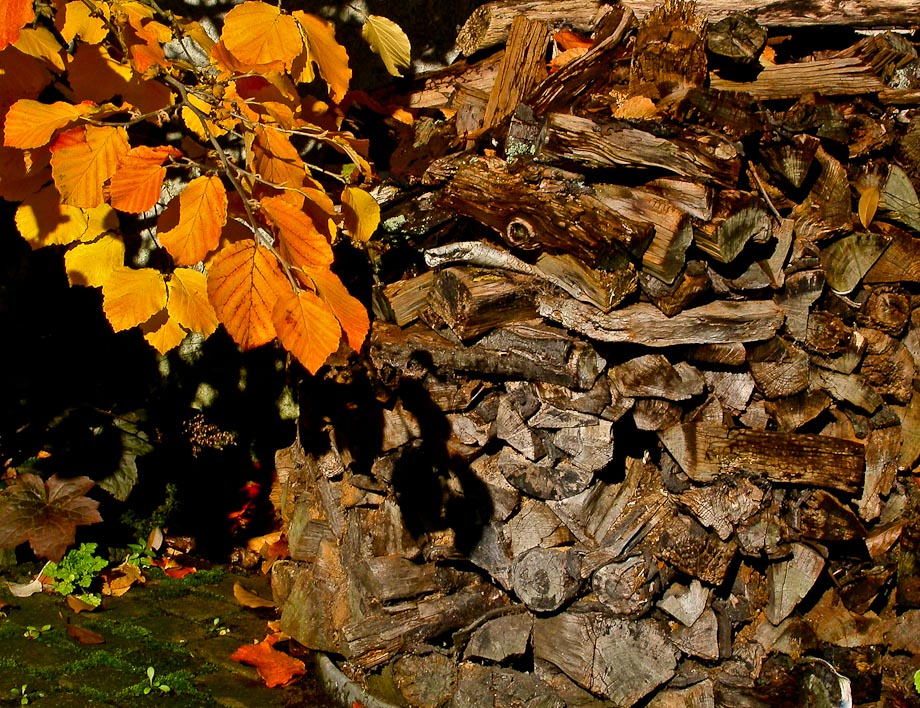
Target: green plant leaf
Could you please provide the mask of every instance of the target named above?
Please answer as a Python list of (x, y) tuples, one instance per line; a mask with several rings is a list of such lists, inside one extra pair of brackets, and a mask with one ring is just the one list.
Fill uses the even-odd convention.
[(411, 44), (405, 32), (393, 21), (381, 16), (373, 15), (367, 15), (362, 31), (362, 38), (367, 41), (371, 49), (380, 56), (388, 72), (393, 76), (402, 76), (399, 69), (409, 67), (411, 62)]

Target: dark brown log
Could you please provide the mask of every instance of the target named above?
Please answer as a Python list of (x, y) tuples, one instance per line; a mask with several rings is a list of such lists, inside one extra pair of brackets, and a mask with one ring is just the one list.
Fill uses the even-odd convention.
[(706, 46), (710, 54), (723, 59), (731, 63), (743, 66), (755, 63), (766, 45), (767, 37), (767, 31), (750, 15), (737, 12), (709, 25), (706, 34)]
[(808, 386), (810, 369), (808, 354), (782, 339), (777, 337), (752, 347), (749, 351), (750, 370), (758, 389), (766, 398), (771, 399), (791, 396), (801, 392)]
[(698, 371), (685, 363), (679, 367), (672, 366), (667, 358), (659, 354), (648, 354), (608, 369), (608, 376), (612, 385), (624, 396), (633, 397), (655, 397), (676, 401), (685, 400), (702, 393), (704, 386), (704, 380)]
[(822, 541), (848, 541), (864, 538), (867, 531), (853, 510), (833, 495), (823, 490), (812, 490), (805, 493), (804, 498), (795, 506), (791, 525), (799, 531), (804, 538)]
[(859, 370), (867, 384), (889, 401), (901, 404), (905, 404), (910, 401), (913, 391), (913, 383), (916, 373), (915, 363), (908, 349), (898, 340), (877, 329), (860, 328), (859, 332), (866, 340), (867, 345), (866, 352)]
[(719, 585), (724, 581), (739, 547), (734, 540), (725, 542), (706, 530), (698, 521), (683, 514), (674, 514), (658, 525), (650, 541), (650, 550), (655, 557), (669, 564), (678, 570), (711, 585)]
[[(669, 285), (660, 278), (667, 276), (668, 272), (660, 269), (656, 272), (650, 267), (644, 256), (645, 271), (640, 274), (640, 286), (649, 299), (667, 316), (672, 316), (687, 308), (711, 287), (711, 280), (709, 271), (701, 261), (690, 261), (679, 275)], [(666, 253), (662, 263), (674, 262)], [(651, 251), (651, 245), (647, 253)]]
[(644, 557), (635, 556), (626, 560), (605, 565), (594, 572), (591, 583), (594, 593), (600, 602), (614, 615), (625, 616), (639, 616), (644, 614), (651, 608), (654, 596), (658, 589), (656, 581), (658, 571)]
[(819, 435), (733, 429), (715, 425), (691, 423), (660, 432), (659, 437), (690, 478), (700, 482), (708, 482), (722, 475), (742, 470), (777, 483), (806, 485), (839, 490), (851, 494), (859, 493), (863, 484), (865, 465), (865, 447), (859, 443)]
[(554, 284), (563, 285), (565, 290), (578, 300), (591, 304), (606, 312), (618, 305), (636, 289), (637, 277), (636, 271), (628, 267), (611, 271), (605, 271), (589, 268), (574, 256), (567, 254), (554, 254), (544, 253), (538, 258), (536, 267), (551, 279)]
[(761, 152), (768, 167), (784, 178), (794, 187), (801, 188), (810, 172), (817, 152), (820, 146), (820, 142), (816, 137), (806, 134), (799, 133), (791, 138), (788, 142), (762, 147)]
[(798, 395), (772, 401), (766, 403), (768, 413), (776, 422), (779, 430), (783, 432), (793, 432), (813, 420), (828, 408), (831, 403), (831, 398), (821, 390), (803, 392)]

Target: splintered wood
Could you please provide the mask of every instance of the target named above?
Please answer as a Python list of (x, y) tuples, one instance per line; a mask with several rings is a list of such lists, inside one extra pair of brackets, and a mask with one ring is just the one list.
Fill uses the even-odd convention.
[[(920, 386), (920, 107), (915, 3), (795, 3), (754, 3), (745, 16), (723, 1), (615, 4), (508, 0), (477, 9), (457, 41), (467, 59), (377, 96), (415, 112), (415, 126), (393, 125), (401, 139), (381, 198), (383, 229), (369, 244), (378, 281), (372, 334), (364, 355), (304, 384), (300, 441), (278, 454), (278, 503), (292, 557), (275, 565), (274, 580), (284, 631), (309, 648), (343, 658), (342, 667), (395, 705), (435, 708), (620, 708), (917, 705), (912, 673), (920, 666)], [(856, 35), (852, 26), (916, 31)], [(795, 27), (836, 24), (831, 36)]]

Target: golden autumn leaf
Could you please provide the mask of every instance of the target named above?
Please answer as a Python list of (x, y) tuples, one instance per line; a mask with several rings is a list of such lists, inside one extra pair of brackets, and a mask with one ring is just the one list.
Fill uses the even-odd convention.
[(332, 311), (339, 323), (349, 345), (354, 351), (360, 351), (367, 336), (370, 326), (368, 313), (364, 305), (350, 294), (336, 274), (327, 269), (307, 268), (305, 272), (313, 282), (319, 296)]
[(333, 261), (332, 248), (326, 239), (317, 229), (311, 218), (300, 208), (281, 197), (270, 197), (261, 199), (260, 209), (270, 223), (275, 227), (281, 243), (283, 253), (296, 267), (311, 266), (329, 266)]
[(348, 186), (343, 189), (341, 196), (342, 209), (345, 225), (354, 241), (361, 243), (367, 242), (379, 226), (380, 218), (380, 207), (376, 200), (363, 189)]
[(140, 329), (146, 341), (157, 351), (161, 354), (165, 354), (179, 345), (184, 340), (188, 333), (164, 309), (157, 313), (144, 323), (140, 325)]
[(228, 52), (241, 62), (250, 65), (266, 64), (275, 61), (280, 61), (286, 70), (290, 69), (294, 60), (303, 50), (303, 44), (299, 28), (293, 17), (284, 14), (274, 5), (257, 1), (250, 1), (234, 7), (226, 16), (221, 36), (221, 41)]
[(71, 128), (58, 135), (51, 147), (51, 164), (53, 177), (63, 202), (70, 205), (87, 208), (94, 207), (103, 202), (103, 184), (114, 174), (119, 162), (128, 151), (129, 146), (125, 129), (121, 127), (100, 127), (91, 125)]
[(236, 123), (236, 118), (227, 118), (220, 120), (214, 120), (215, 107), (209, 103), (195, 95), (190, 93), (187, 98), (187, 105), (182, 107), (181, 116), (186, 126), (200, 138), (204, 140), (209, 139), (208, 133), (215, 137), (219, 137), (227, 133)]
[(110, 56), (104, 46), (78, 44), (75, 55), (68, 60), (67, 77), (76, 101), (88, 100), (100, 104), (119, 96), (125, 107), (134, 107), (141, 113), (153, 113), (173, 104), (174, 96), (170, 88), (161, 82), (149, 81), (136, 74), (130, 66), (120, 63)]
[(97, 12), (103, 16), (97, 16), (89, 6), (81, 0), (71, 0), (64, 5), (63, 22), (59, 29), (62, 38), (69, 43), (77, 39), (88, 44), (98, 44), (104, 40), (108, 33), (106, 22), (109, 16), (109, 6), (105, 3), (95, 3)]
[(296, 292), (290, 291), (278, 298), (273, 313), (273, 322), (279, 341), (311, 374), (315, 373), (338, 348), (341, 335), (341, 328), (331, 308), (313, 292), (305, 291)]
[(322, 18), (298, 10), (293, 13), (294, 18), (299, 22), (304, 34), (307, 50), (303, 56), (305, 67), (300, 76), (303, 83), (308, 83), (313, 80), (312, 63), (316, 63), (321, 77), (327, 84), (332, 101), (340, 103), (348, 90), (353, 71), (348, 66), (348, 55), (344, 47), (335, 40), (334, 27)]
[(858, 204), (858, 216), (863, 227), (867, 228), (874, 218), (879, 204), (881, 193), (878, 185), (869, 185), (861, 192)]
[(4, 146), (31, 149), (46, 145), (51, 139), (55, 132), (71, 123), (89, 110), (90, 106), (85, 104), (75, 105), (61, 101), (50, 104), (28, 99), (21, 99), (12, 105), (7, 113), (4, 125)]
[(7, 46), (16, 42), (20, 35), (21, 29), (35, 19), (33, 0), (4, 0), (0, 5), (0, 51), (4, 50)]
[(152, 268), (135, 269), (123, 266), (114, 269), (102, 286), (103, 300), (103, 310), (114, 331), (119, 332), (143, 323), (165, 308), (167, 301), (166, 285), (162, 273)]
[(45, 61), (61, 72), (65, 70), (62, 53), (64, 49), (54, 35), (47, 29), (43, 27), (32, 28), (28, 27), (21, 30), (19, 38), (14, 45), (18, 50), (26, 54)]
[(176, 268), (167, 281), (168, 298), (167, 309), (169, 316), (183, 327), (207, 337), (215, 331), (219, 323), (213, 306), (208, 298), (207, 287), (207, 278), (204, 273), (190, 268)]
[(270, 127), (258, 125), (253, 128), (254, 138), (250, 152), (250, 168), (264, 180), (270, 184), (280, 187), (298, 188), (302, 186), (307, 176), (307, 168), (299, 153), (285, 133)]
[(362, 37), (369, 45), (372, 50), (380, 56), (388, 72), (394, 76), (401, 76), (399, 68), (408, 68), (411, 63), (411, 44), (405, 32), (393, 21), (381, 16), (373, 15), (367, 15), (362, 30)]
[(280, 295), (291, 291), (291, 286), (274, 255), (268, 249), (247, 238), (224, 247), (211, 260), (207, 279), (208, 295), (220, 321), (236, 343), (245, 350), (268, 343), (275, 338), (275, 329), (272, 320), (272, 310)]
[(110, 181), (109, 200), (113, 208), (130, 213), (143, 213), (153, 208), (159, 200), (167, 169), (161, 164), (168, 159), (181, 157), (182, 153), (178, 150), (169, 146), (150, 147), (146, 146), (139, 146), (129, 150), (122, 159)]
[(66, 245), (79, 240), (87, 241), (94, 239), (102, 233), (118, 227), (117, 214), (106, 204), (101, 204), (94, 209), (86, 210), (60, 203), (60, 195), (54, 187), (50, 185), (25, 199), (16, 210), (15, 221), (17, 228), (24, 239), (35, 249), (50, 245)]
[(120, 238), (109, 235), (104, 235), (91, 243), (79, 243), (67, 250), (64, 256), (65, 269), (70, 285), (79, 285), (93, 287), (101, 287), (110, 275), (116, 268), (124, 265), (125, 244)]
[(227, 216), (227, 192), (218, 176), (201, 176), (192, 180), (178, 197), (172, 200), (158, 222), (158, 238), (161, 245), (170, 253), (177, 265), (191, 265), (203, 260), (210, 251), (217, 247)]

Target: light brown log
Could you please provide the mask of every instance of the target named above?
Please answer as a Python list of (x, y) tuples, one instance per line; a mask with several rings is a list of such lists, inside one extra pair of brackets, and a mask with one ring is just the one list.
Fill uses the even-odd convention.
[(511, 583), (516, 596), (531, 610), (538, 613), (555, 611), (573, 599), (579, 591), (581, 584), (574, 554), (566, 550), (535, 547), (525, 552), (513, 560), (511, 571)]
[(711, 76), (710, 85), (716, 89), (726, 91), (744, 91), (759, 101), (769, 100), (792, 99), (807, 93), (815, 92), (824, 95), (860, 95), (880, 92), (886, 88), (884, 83), (876, 76), (875, 72), (860, 59), (852, 58), (839, 58), (789, 64), (775, 64), (765, 67), (754, 81), (744, 82), (724, 79), (715, 75)]
[(765, 611), (768, 619), (775, 625), (788, 617), (795, 607), (810, 591), (826, 563), (819, 553), (809, 546), (799, 543), (792, 545), (792, 555), (790, 559), (774, 563), (769, 567), (767, 575), (770, 599)]

